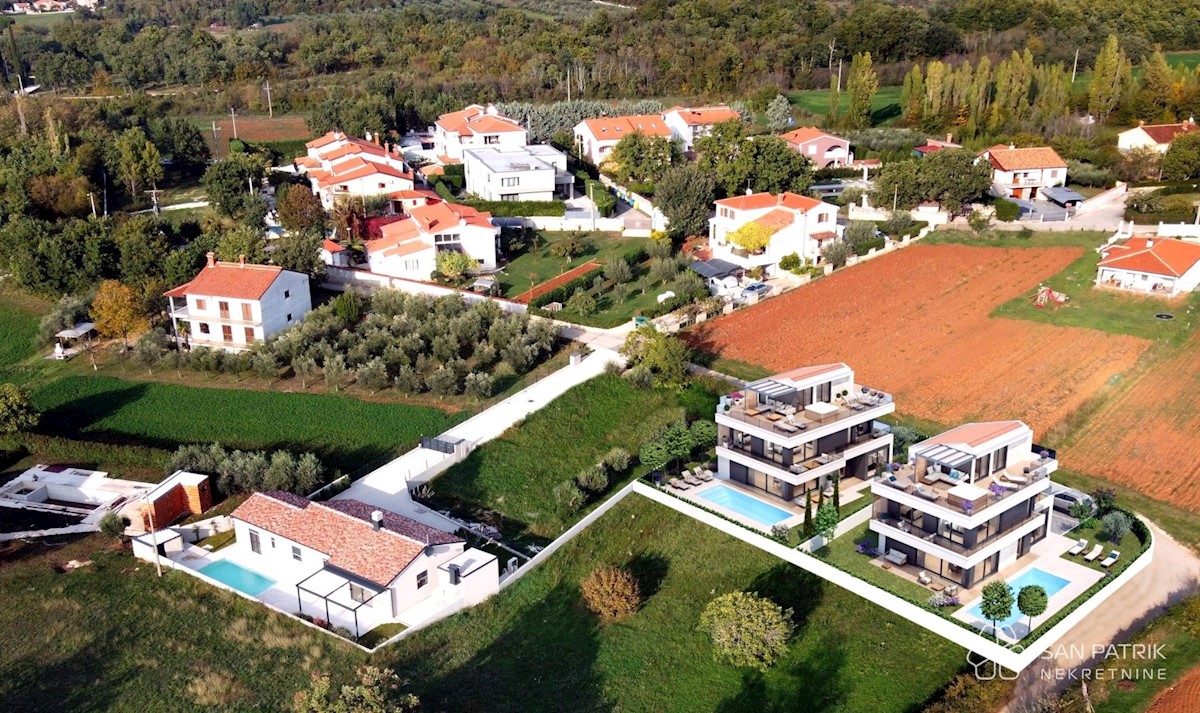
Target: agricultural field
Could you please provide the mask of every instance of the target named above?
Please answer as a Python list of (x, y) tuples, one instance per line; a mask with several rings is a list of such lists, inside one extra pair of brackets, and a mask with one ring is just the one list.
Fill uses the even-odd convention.
[(19, 295), (5, 291), (0, 293), (0, 380), (8, 380), (8, 369), (29, 357), (35, 350), (34, 340), (38, 330), (39, 316), (22, 302)]
[(939, 424), (1002, 418), (1022, 418), (1041, 436), (1059, 425), (1111, 382), (1133, 369), (1150, 342), (1134, 337), (990, 316), (995, 307), (1025, 294), (1081, 257), (1080, 247), (1011, 248), (917, 245), (841, 272), (758, 306), (710, 321), (685, 335), (693, 346), (709, 354), (761, 366), (775, 372), (810, 364), (844, 361), (853, 367), (862, 383), (893, 393), (901, 412)]
[[(247, 114), (237, 116), (237, 138), (252, 142), (264, 142), (310, 140), (314, 135), (307, 125), (305, 116), (281, 116), (272, 118)], [(214, 157), (225, 157), (228, 153), (229, 140), (234, 138), (233, 121), (229, 115), (214, 116), (190, 117), (190, 119), (204, 134)], [(212, 131), (214, 121), (217, 129), (215, 138)]]
[[(879, 88), (871, 103), (872, 119), (876, 125), (889, 123), (900, 115), (901, 86), (885, 86)], [(814, 89), (789, 92), (787, 96), (791, 104), (817, 117), (823, 117), (828, 113), (830, 101), (829, 96), (829, 89)], [(843, 89), (839, 103), (840, 109), (844, 112), (849, 109), (849, 93)]]
[(1147, 710), (1147, 713), (1193, 713), (1200, 709), (1200, 666), (1187, 674), (1175, 685), (1160, 695)]

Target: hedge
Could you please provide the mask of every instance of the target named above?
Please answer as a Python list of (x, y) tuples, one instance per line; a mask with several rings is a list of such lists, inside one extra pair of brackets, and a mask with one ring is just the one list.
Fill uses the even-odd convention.
[(491, 201), (474, 200), (464, 202), (477, 210), (489, 212), (496, 217), (514, 217), (545, 216), (562, 217), (565, 213), (565, 204), (562, 200), (540, 201)]
[(251, 147), (263, 151), (268, 151), (274, 155), (274, 165), (289, 164), (299, 157), (307, 154), (306, 139), (286, 139), (284, 140), (261, 141), (249, 143)]
[(530, 301), (530, 306), (539, 308), (553, 302), (565, 303), (569, 297), (573, 295), (576, 289), (581, 288), (587, 290), (591, 287), (595, 274), (603, 269), (603, 265), (597, 265), (591, 270), (537, 297)]
[(1004, 222), (1011, 222), (1017, 220), (1020, 216), (1020, 206), (1016, 203), (999, 197), (995, 202), (995, 215), (996, 219)]
[(601, 181), (591, 180), (585, 184), (585, 193), (590, 192), (590, 197), (594, 202), (599, 213), (604, 217), (610, 217), (615, 212), (617, 199)]
[(880, 250), (885, 246), (886, 240), (885, 238), (876, 238), (871, 240), (863, 242), (853, 246), (855, 254), (859, 256), (865, 256), (872, 249)]
[[(443, 175), (452, 180), (450, 182), (460, 188), (465, 178), (465, 164), (449, 164), (443, 166)], [(462, 179), (458, 181), (453, 181), (454, 178)]]
[(433, 183), (433, 188), (438, 195), (448, 202), (456, 202), (457, 198), (453, 194), (444, 182), (440, 180), (435, 180)]
[(165, 468), (172, 452), (163, 449), (71, 439), (32, 433), (23, 433), (0, 438), (0, 450), (20, 452), (41, 457), (59, 459), (80, 463), (113, 466), (139, 467), (160, 469)]
[(1124, 219), (1138, 224), (1167, 223), (1193, 223), (1196, 217), (1196, 211), (1168, 211), (1144, 213), (1128, 209), (1124, 213)]

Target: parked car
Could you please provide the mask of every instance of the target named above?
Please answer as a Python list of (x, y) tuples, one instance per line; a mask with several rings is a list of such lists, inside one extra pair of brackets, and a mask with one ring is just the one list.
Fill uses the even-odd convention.
[(1090, 507), (1094, 507), (1092, 499), (1087, 495), (1079, 491), (1069, 488), (1065, 488), (1055, 492), (1053, 506), (1055, 510), (1068, 514), (1072, 506), (1079, 502), (1085, 503)]
[(770, 293), (772, 289), (769, 285), (761, 282), (753, 282), (742, 289), (741, 296), (743, 299), (747, 299), (752, 296), (763, 297)]

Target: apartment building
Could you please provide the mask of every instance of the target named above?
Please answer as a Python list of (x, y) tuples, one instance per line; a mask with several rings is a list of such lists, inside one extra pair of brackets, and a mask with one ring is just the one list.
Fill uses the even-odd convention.
[(895, 566), (911, 565), (965, 589), (975, 586), (1030, 552), (1033, 545), (1046, 537), (1052, 503), (1050, 474), (1057, 470), (1057, 461), (1034, 445), (1032, 429), (1019, 420), (967, 423), (909, 447), (909, 462), (872, 484), (873, 509), (869, 529), (878, 534), (880, 552)]
[(549, 145), (529, 145), (501, 149), (492, 147), (465, 149), (463, 153), (466, 192), (489, 201), (549, 201), (560, 195), (569, 195), (575, 177), (567, 171), (567, 156)]
[[(786, 192), (781, 194), (760, 193), (736, 196), (716, 201), (715, 216), (709, 220), (709, 245), (713, 257), (747, 269), (762, 268), (767, 276), (776, 275), (779, 261), (785, 256), (795, 253), (807, 264), (818, 264), (825, 245), (839, 238), (844, 229), (837, 224), (837, 206), (806, 196)], [(754, 222), (770, 233), (769, 243), (761, 249), (751, 250), (738, 244), (737, 231)]]

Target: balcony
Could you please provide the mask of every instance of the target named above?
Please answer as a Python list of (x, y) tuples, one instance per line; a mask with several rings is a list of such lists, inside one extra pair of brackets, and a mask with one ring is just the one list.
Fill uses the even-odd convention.
[[(893, 517), (889, 515), (873, 515), (873, 521), (900, 533), (915, 537), (962, 556), (969, 556), (979, 552), (1011, 533), (1026, 527), (1035, 521), (1042, 522), (1046, 521), (1046, 512), (1038, 508), (1034, 512), (1000, 530), (993, 531), (985, 538), (976, 542), (974, 546), (968, 548), (961, 543), (942, 534), (949, 531), (948, 523), (942, 523), (940, 532), (930, 533), (906, 519)], [(888, 534), (886, 530), (878, 530)]]
[[(822, 435), (827, 435), (830, 430), (824, 427), (831, 425), (861, 423), (894, 411), (894, 403), (890, 394), (856, 385), (848, 391), (859, 396), (834, 399), (833, 403), (818, 403), (802, 409), (783, 405), (761, 405), (751, 408), (737, 392), (723, 397), (717, 408), (716, 415), (730, 418), (779, 435), (780, 439), (801, 438), (820, 428)], [(880, 431), (869, 435), (881, 438), (884, 432)]]
[[(1031, 489), (1046, 490), (1049, 475), (1057, 469), (1057, 461), (1053, 459), (1031, 458), (1014, 464), (983, 478), (971, 479), (968, 475), (956, 480), (945, 474), (917, 476), (911, 464), (903, 466), (895, 473), (896, 481), (878, 484), (877, 494), (886, 497), (897, 490), (917, 497), (926, 511), (933, 512), (934, 507), (975, 517), (997, 504), (1018, 496), (1028, 498)], [(963, 498), (961, 485), (972, 485), (978, 492), (975, 497)]]
[(1032, 186), (1036, 187), (1046, 185), (1048, 182), (1044, 179), (1040, 177), (1015, 177), (1011, 179), (1010, 186)]

